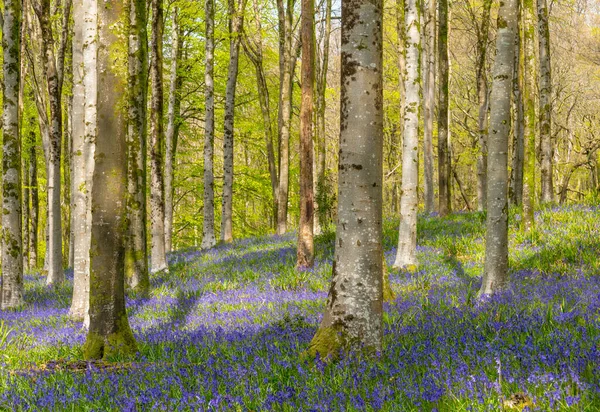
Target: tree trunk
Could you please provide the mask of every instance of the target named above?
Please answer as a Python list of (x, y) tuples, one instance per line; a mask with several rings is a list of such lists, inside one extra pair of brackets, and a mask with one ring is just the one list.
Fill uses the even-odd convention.
[(72, 204), (71, 182), (72, 172), (72, 158), (71, 154), (72, 142), (72, 132), (71, 134), (72, 119), (70, 118), (72, 110), (72, 96), (66, 96), (66, 101), (64, 113), (62, 150), (63, 166), (63, 182), (62, 186), (63, 190), (62, 198), (64, 203), (62, 208), (63, 246), (63, 262), (65, 262), (65, 267), (72, 267), (72, 262), (71, 258), (72, 254), (72, 240), (71, 213), (73, 209)]
[(325, 0), (326, 5), (325, 14), (325, 27), (323, 35), (323, 43), (322, 58), (319, 65), (317, 65), (316, 82), (316, 103), (315, 107), (316, 115), (316, 137), (315, 141), (317, 145), (315, 160), (315, 179), (313, 183), (315, 187), (315, 200), (316, 210), (314, 214), (314, 233), (320, 233), (323, 226), (328, 224), (326, 216), (327, 212), (324, 200), (329, 196), (326, 178), (327, 142), (325, 114), (326, 110), (326, 101), (327, 79), (329, 67), (329, 55), (331, 31), (332, 0)]
[(403, 122), (402, 177), (402, 189), (398, 247), (394, 267), (399, 268), (415, 269), (418, 263), (416, 254), (417, 238), (418, 190), (419, 126), (420, 90), (419, 59), (420, 39), (419, 5), (416, 0), (405, 0), (404, 6), (405, 24), (406, 35), (405, 36), (406, 76), (404, 80), (405, 98), (402, 110)]
[(172, 43), (173, 47), (172, 54), (167, 121), (165, 162), (165, 243), (166, 251), (171, 252), (172, 248), (173, 222), (173, 198), (174, 190), (173, 186), (174, 174), (175, 151), (178, 137), (180, 121), (180, 92), (182, 79), (178, 72), (183, 50), (183, 35), (182, 30), (179, 24), (179, 11), (176, 7), (173, 12)]
[(533, 230), (534, 222), (535, 194), (535, 133), (536, 129), (535, 118), (535, 63), (534, 40), (535, 31), (534, 22), (534, 7), (533, 0), (524, 0), (523, 6), (524, 18), (524, 103), (525, 112), (524, 121), (525, 126), (524, 137), (525, 144), (524, 157), (523, 207), (523, 216), (522, 221), (524, 231)]
[(435, 81), (436, 75), (435, 71), (436, 37), (436, 0), (429, 0), (425, 25), (424, 64), (424, 82), (423, 86), (424, 102), (424, 142), (423, 146), (424, 156), (424, 187), (425, 211), (428, 215), (433, 212), (435, 208), (434, 201), (434, 165), (433, 142), (434, 115), (435, 103)]
[(150, 76), (152, 81), (151, 120), (151, 194), (150, 198), (151, 216), (151, 243), (152, 247), (151, 254), (150, 271), (154, 273), (168, 269), (165, 244), (165, 230), (164, 226), (165, 218), (163, 155), (164, 138), (163, 123), (163, 33), (164, 26), (163, 15), (163, 0), (152, 0), (152, 27)]
[[(120, 107), (126, 97), (122, 94), (126, 89), (125, 76), (116, 73), (116, 67), (113, 63), (115, 51), (110, 47), (114, 44), (127, 44), (124, 31), (113, 33), (114, 27), (118, 27), (124, 11), (123, 1), (113, 1), (110, 7), (98, 7), (98, 67), (97, 90), (102, 91), (97, 102), (98, 135), (96, 145), (92, 203), (93, 216), (92, 221), (92, 238), (90, 254), (91, 258), (90, 323), (89, 330), (84, 348), (84, 358), (89, 359), (97, 359), (136, 352), (136, 343), (129, 325), (125, 308), (124, 279), (124, 240), (126, 227), (127, 145), (126, 141), (127, 127), (125, 111)], [(121, 55), (118, 59), (125, 62), (128, 57)], [(86, 0), (86, 5), (92, 3)]]
[(76, 0), (74, 6), (73, 67), (73, 173), (73, 225), (74, 245), (74, 281), (72, 302), (69, 314), (73, 319), (82, 320), (87, 325), (89, 321), (88, 315), (90, 286), (91, 211), (94, 144), (97, 132), (96, 112), (97, 108), (97, 30), (98, 4), (96, 0), (80, 0)]
[(313, 357), (317, 352), (323, 357), (335, 355), (339, 348), (355, 350), (381, 350), (383, 330), (382, 325), (383, 276), (382, 225), (383, 102), (382, 89), (382, 1), (342, 0), (341, 45), (341, 96), (338, 217), (332, 280), (327, 300), (325, 314), (308, 350)]
[(19, 126), (19, 114), (20, 64), (20, 54), (21, 2), (17, 0), (4, 0), (4, 8), (3, 37), (2, 43), (3, 53), (3, 125), (2, 129), (3, 141), (3, 154), (2, 158), (3, 172), (2, 202), (3, 206), (2, 223), (2, 265), (1, 310), (17, 308), (24, 303), (23, 296), (24, 292), (23, 275), (22, 238), (22, 212), (21, 208), (22, 190), (20, 175), (21, 161)]
[(224, 141), (223, 145), (224, 163), (224, 174), (222, 206), (221, 232), (220, 236), (222, 241), (230, 243), (233, 239), (233, 205), (234, 133), (235, 102), (239, 60), (239, 52), (246, 0), (242, 0), (238, 2), (237, 7), (235, 0), (228, 0), (229, 13), (230, 17), (229, 27), (230, 43), (230, 56), (226, 92), (224, 124)]
[(275, 228), (277, 223), (278, 191), (278, 176), (273, 144), (273, 134), (268, 87), (266, 81), (266, 77), (263, 65), (262, 30), (260, 19), (261, 15), (258, 2), (255, 0), (253, 3), (258, 35), (256, 41), (252, 41), (246, 35), (242, 44), (246, 55), (254, 65), (257, 81), (257, 90), (263, 119), (263, 123), (267, 153), (267, 158), (273, 198), (273, 221)]
[(541, 203), (550, 203), (554, 201), (553, 177), (553, 160), (552, 125), (552, 92), (551, 69), (550, 42), (550, 37), (547, 0), (537, 0), (538, 26), (539, 52), (539, 63), (540, 67), (539, 78), (539, 120), (540, 140), (541, 166), (540, 170), (541, 176)]
[[(23, 192), (21, 209), (23, 214), (22, 227), (22, 245), (23, 271), (27, 270), (29, 266), (29, 232), (30, 210), (29, 206), (30, 196), (30, 185), (28, 172), (30, 159), (27, 145), (25, 144), (29, 142), (29, 137), (23, 145), (23, 139), (24, 101), (25, 86), (26, 82), (22, 80), (27, 78), (27, 73), (28, 69), (27, 60), (22, 57), (27, 55), (27, 14), (23, 12), (19, 28), (20, 54), (21, 58), (19, 63), (20, 69), (20, 74), (18, 101), (18, 120), (19, 146), (22, 163), (21, 170)], [(21, 6), (23, 9), (27, 7), (27, 1), (23, 0)], [(0, 304), (2, 299), (0, 294)], [(1, 21), (0, 25), (4, 25)]]
[(289, 190), (289, 146), (292, 105), (293, 75), (295, 61), (293, 54), (296, 48), (293, 44), (293, 6), (291, 0), (287, 1), (287, 7), (284, 7), (283, 0), (277, 0), (278, 13), (279, 19), (279, 48), (280, 54), (279, 58), (280, 68), (280, 87), (278, 121), (279, 149), (279, 170), (277, 218), (277, 235), (284, 235), (287, 231), (288, 200)]
[(129, 8), (128, 45), (129, 49), (128, 68), (128, 144), (128, 215), (129, 225), (126, 246), (126, 258), (125, 269), (128, 286), (142, 295), (147, 295), (150, 287), (148, 268), (147, 227), (147, 121), (146, 113), (147, 109), (148, 63), (146, 2), (142, 0), (129, 0)]
[(204, 200), (203, 209), (204, 213), (203, 228), (203, 238), (201, 246), (204, 249), (212, 248), (216, 243), (214, 224), (214, 113), (215, 110), (214, 105), (214, 0), (205, 0), (205, 31), (206, 35), (205, 76), (205, 125), (204, 148)]
[(30, 160), (28, 173), (31, 190), (31, 204), (29, 245), (29, 265), (30, 269), (34, 269), (38, 267), (37, 257), (38, 249), (38, 234), (39, 212), (39, 197), (37, 173), (37, 154), (35, 133), (30, 133), (29, 152)]
[(524, 49), (522, 45), (523, 36), (521, 34), (521, 7), (519, 7), (519, 12), (517, 28), (515, 38), (515, 58), (513, 84), (513, 102), (514, 108), (513, 137), (513, 147), (511, 185), (510, 192), (512, 203), (519, 206), (522, 205), (523, 191), (524, 131), (524, 119), (523, 84), (523, 75)]
[[(56, 59), (55, 54), (54, 36), (51, 23), (50, 0), (42, 0), (40, 5), (35, 6), (35, 11), (39, 20), (42, 38), (42, 50), (43, 70), (47, 83), (50, 111), (50, 128), (47, 157), (48, 161), (48, 170), (47, 174), (48, 188), (48, 272), (46, 284), (50, 285), (64, 282), (64, 275), (62, 263), (61, 195), (61, 155), (62, 133), (62, 112), (61, 105), (63, 67), (64, 63), (64, 37), (61, 43)], [(63, 19), (67, 21), (70, 10), (70, 1), (66, 1)]]
[(440, 216), (445, 216), (451, 213), (451, 165), (449, 151), (449, 66), (448, 43), (448, 13), (448, 0), (439, 0), (438, 58), (438, 80), (440, 84), (439, 89), (438, 120), (438, 159), (439, 211)]
[(300, 165), (300, 219), (298, 231), (297, 256), (297, 268), (311, 268), (314, 263), (314, 202), (313, 179), (313, 102), (315, 75), (314, 71), (315, 51), (314, 20), (314, 0), (302, 0), (302, 18), (301, 22), (302, 52), (301, 80), (302, 88), (302, 100), (300, 112), (300, 145), (299, 149)]
[(490, 131), (488, 143), (489, 147), (488, 192), (488, 201), (486, 227), (486, 249), (483, 281), (479, 292), (480, 296), (489, 295), (504, 289), (508, 282), (508, 142), (510, 130), (512, 79), (514, 72), (515, 33), (517, 24), (518, 12), (518, 0), (506, 0), (500, 3), (498, 19), (498, 30), (496, 46), (496, 59), (494, 64), (491, 102)]
[(487, 136), (488, 132), (487, 128), (488, 118), (488, 89), (486, 67), (487, 46), (488, 42), (490, 19), (490, 12), (492, 0), (484, 0), (481, 26), (478, 31), (477, 48), (477, 67), (476, 71), (477, 83), (477, 90), (479, 107), (478, 120), (479, 144), (479, 151), (477, 161), (477, 175), (478, 173), (477, 188), (478, 211), (483, 211), (487, 208), (486, 203), (487, 188), (486, 186), (487, 174)]

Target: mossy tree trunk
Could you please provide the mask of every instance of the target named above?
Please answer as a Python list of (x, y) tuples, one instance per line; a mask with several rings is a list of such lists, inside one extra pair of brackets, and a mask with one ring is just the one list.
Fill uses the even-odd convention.
[(382, 255), (382, 175), (383, 149), (382, 40), (382, 2), (369, 0), (342, 0), (341, 45), (341, 96), (338, 215), (332, 280), (321, 325), (311, 342), (308, 351), (312, 355), (335, 356), (340, 348), (354, 350), (380, 350), (382, 345), (383, 260)]
[(437, 14), (436, 10), (437, 0), (428, 0), (427, 8), (423, 10), (423, 14), (426, 15), (424, 32), (423, 59), (423, 74), (424, 116), (423, 156), (424, 162), (424, 189), (425, 213), (431, 213), (435, 210), (434, 193), (434, 165), (433, 140), (436, 76), (435, 68), (436, 44), (436, 30)]
[(524, 120), (523, 77), (524, 49), (522, 45), (523, 42), (521, 18), (522, 8), (519, 4), (519, 12), (517, 28), (515, 35), (515, 58), (513, 84), (513, 110), (514, 114), (513, 129), (513, 145), (510, 194), (510, 199), (512, 203), (519, 206), (522, 205), (523, 191), (524, 149), (524, 135), (525, 131)]
[(539, 119), (540, 141), (540, 149), (541, 203), (550, 203), (554, 201), (553, 175), (553, 155), (552, 128), (552, 90), (551, 67), (550, 42), (549, 17), (547, 2), (546, 0), (537, 0), (539, 59), (540, 70), (539, 77)]
[(415, 268), (418, 262), (416, 252), (417, 232), (418, 196), (417, 191), (418, 187), (419, 131), (419, 111), (421, 103), (419, 66), (420, 40), (420, 14), (418, 0), (405, 0), (404, 7), (405, 27), (405, 46), (404, 50), (406, 65), (404, 80), (405, 100), (402, 108), (403, 128), (402, 159), (402, 182), (398, 247), (394, 267), (399, 268)]
[(449, 64), (448, 43), (449, 19), (448, 0), (439, 0), (438, 4), (439, 8), (438, 13), (439, 20), (438, 33), (438, 70), (439, 92), (438, 115), (438, 183), (439, 189), (438, 193), (439, 201), (438, 209), (440, 216), (445, 216), (451, 213), (451, 163), (449, 137)]
[(95, 168), (93, 177), (92, 218), (90, 312), (90, 325), (84, 349), (84, 358), (89, 359), (109, 358), (115, 355), (132, 353), (136, 351), (136, 343), (129, 325), (125, 308), (124, 241), (126, 228), (127, 148), (127, 127), (125, 103), (126, 78), (116, 71), (127, 64), (127, 55), (115, 48), (115, 44), (126, 44), (125, 32), (117, 32), (114, 28), (124, 23), (124, 0), (111, 2), (111, 7), (98, 7), (98, 52), (97, 69), (102, 75), (97, 78), (99, 94), (97, 104), (97, 120), (98, 132), (95, 155)]
[(151, 237), (151, 253), (150, 272), (158, 272), (168, 269), (166, 257), (164, 222), (165, 221), (164, 184), (164, 170), (163, 166), (164, 146), (163, 109), (164, 109), (163, 94), (163, 32), (164, 28), (163, 11), (163, 0), (151, 0), (152, 14), (151, 59), (150, 72), (152, 93), (150, 118), (151, 122), (151, 151), (150, 155), (151, 171), (150, 193)]
[(535, 30), (534, 19), (535, 13), (533, 0), (523, 0), (523, 14), (524, 22), (523, 26), (524, 36), (524, 86), (523, 90), (525, 114), (524, 119), (524, 143), (525, 147), (524, 154), (523, 208), (522, 227), (525, 231), (533, 230), (534, 224), (535, 194), (535, 166), (536, 160), (535, 145), (536, 120), (535, 105), (535, 57), (534, 42)]
[(128, 228), (126, 246), (126, 277), (129, 287), (143, 295), (147, 294), (150, 286), (149, 281), (147, 238), (147, 115), (148, 59), (146, 2), (142, 0), (128, 0), (128, 46), (129, 50), (128, 67), (128, 154), (128, 200), (127, 204), (128, 212)]
[(3, 194), (2, 203), (3, 207), (2, 222), (2, 269), (1, 306), (2, 310), (16, 308), (23, 304), (24, 285), (23, 281), (22, 232), (22, 217), (21, 157), (19, 127), (19, 92), (21, 79), (20, 74), (20, 57), (21, 0), (4, 0), (4, 17), (2, 46), (3, 50), (3, 126), (2, 130), (3, 140), (2, 174)]
[(497, 23), (498, 31), (496, 43), (496, 59), (494, 64), (491, 103), (490, 126), (488, 142), (489, 148), (489, 160), (487, 178), (488, 195), (486, 229), (486, 249), (483, 281), (479, 292), (480, 296), (492, 294), (505, 288), (508, 282), (508, 143), (510, 132), (512, 81), (514, 70), (515, 36), (518, 14), (518, 0), (506, 0), (500, 4)]

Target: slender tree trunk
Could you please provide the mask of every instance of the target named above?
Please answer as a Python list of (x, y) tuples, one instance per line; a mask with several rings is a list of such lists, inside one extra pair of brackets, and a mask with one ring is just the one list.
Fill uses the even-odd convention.
[(289, 145), (292, 103), (293, 75), (295, 60), (293, 54), (296, 49), (293, 44), (293, 6), (291, 0), (287, 1), (287, 7), (284, 7), (283, 0), (277, 0), (278, 14), (279, 18), (280, 44), (279, 46), (280, 54), (279, 60), (280, 64), (280, 87), (278, 121), (279, 149), (279, 170), (277, 220), (277, 234), (280, 235), (287, 233), (288, 200), (289, 190)]
[(479, 144), (479, 150), (477, 162), (477, 175), (478, 173), (477, 188), (478, 211), (482, 211), (486, 209), (487, 198), (486, 200), (487, 190), (486, 184), (487, 176), (487, 136), (488, 132), (487, 128), (488, 118), (488, 88), (486, 68), (487, 45), (488, 43), (490, 19), (490, 12), (492, 0), (484, 0), (483, 7), (482, 21), (478, 31), (477, 52), (477, 90), (479, 107), (478, 120)]
[(214, 4), (214, 0), (205, 0), (205, 31), (206, 35), (205, 66), (205, 125), (204, 148), (204, 203), (203, 238), (201, 246), (204, 249), (212, 248), (216, 243), (214, 224), (214, 113)]
[(539, 52), (539, 62), (540, 66), (539, 79), (539, 119), (540, 141), (541, 165), (541, 203), (550, 203), (554, 201), (553, 177), (553, 155), (552, 130), (552, 92), (551, 69), (550, 42), (550, 37), (547, 0), (537, 0), (538, 26)]
[[(126, 228), (127, 152), (127, 125), (125, 112), (122, 108), (125, 98), (126, 83), (125, 76), (117, 74), (117, 66), (112, 63), (115, 56), (111, 46), (118, 43), (127, 44), (124, 32), (115, 33), (124, 11), (124, 0), (111, 2), (111, 7), (98, 7), (98, 67), (97, 90), (103, 93), (99, 95), (97, 108), (98, 130), (96, 145), (92, 203), (93, 216), (92, 225), (91, 259), (90, 322), (89, 330), (84, 348), (84, 358), (89, 359), (106, 358), (117, 355), (135, 353), (136, 343), (129, 325), (125, 308), (124, 280), (124, 241)], [(126, 56), (119, 56), (122, 61), (126, 61)]]
[(224, 178), (222, 202), (221, 236), (221, 240), (225, 242), (231, 242), (233, 239), (233, 205), (234, 133), (235, 102), (239, 60), (239, 52), (246, 0), (239, 1), (237, 6), (235, 0), (228, 0), (229, 13), (230, 17), (229, 27), (230, 43), (230, 56), (226, 92), (224, 127), (224, 141), (223, 145), (224, 161)]
[(424, 186), (425, 212), (429, 214), (433, 212), (435, 208), (434, 201), (434, 165), (433, 142), (434, 115), (435, 105), (435, 80), (436, 76), (435, 69), (436, 41), (436, 7), (437, 5), (436, 0), (429, 0), (426, 14), (427, 18), (425, 29), (424, 57), (423, 62), (425, 76), (424, 77), (424, 142), (423, 146), (424, 156)]
[(513, 102), (514, 108), (513, 137), (513, 150), (512, 165), (511, 186), (510, 190), (512, 203), (519, 206), (522, 204), (523, 192), (524, 131), (525, 132), (524, 118), (523, 85), (523, 76), (524, 48), (522, 47), (523, 37), (521, 34), (521, 17), (522, 7), (519, 5), (519, 10), (518, 23), (515, 38), (515, 58), (513, 84)]
[(73, 234), (75, 239), (74, 246), (74, 281), (72, 302), (69, 314), (74, 319), (84, 321), (85, 326), (89, 326), (90, 272), (91, 222), (94, 163), (94, 151), (97, 134), (97, 101), (98, 97), (97, 82), (97, 42), (98, 2), (94, 0), (76, 0), (74, 6), (73, 69), (73, 171)]
[(277, 166), (275, 160), (275, 153), (273, 143), (274, 137), (272, 126), (269, 93), (263, 64), (262, 29), (260, 21), (260, 11), (258, 1), (254, 0), (253, 5), (257, 34), (255, 42), (245, 36), (242, 45), (243, 45), (245, 53), (254, 66), (257, 80), (257, 88), (261, 110), (263, 118), (263, 123), (267, 153), (267, 158), (273, 198), (273, 222), (276, 229), (278, 200), (278, 177)]
[[(62, 133), (62, 112), (61, 103), (64, 56), (64, 45), (62, 41), (56, 59), (55, 54), (55, 42), (51, 23), (50, 0), (43, 0), (34, 8), (40, 24), (42, 39), (43, 70), (46, 78), (49, 98), (50, 116), (50, 132), (48, 150), (48, 171), (47, 175), (48, 187), (48, 266), (47, 285), (56, 284), (64, 281), (64, 275), (62, 263), (61, 195), (61, 155)], [(66, 16), (62, 17), (68, 22), (68, 17), (70, 10), (70, 1), (67, 1), (63, 12)]]
[[(382, 1), (342, 0), (341, 47), (341, 97), (338, 216), (332, 281), (327, 300), (325, 314), (308, 350), (311, 355), (318, 353), (323, 357), (335, 354), (340, 347), (359, 350), (381, 350), (383, 336), (382, 319), (383, 282), (382, 219), (383, 108), (382, 83)], [(365, 43), (372, 47), (361, 47)]]
[(302, 18), (301, 22), (302, 52), (301, 80), (302, 84), (302, 99), (300, 115), (300, 146), (299, 150), (300, 162), (300, 219), (298, 231), (297, 258), (297, 268), (303, 268), (313, 267), (314, 262), (314, 245), (313, 241), (314, 229), (314, 203), (313, 180), (313, 102), (315, 75), (314, 71), (315, 53), (314, 14), (314, 0), (302, 0)]
[(421, 103), (420, 94), (419, 57), (420, 47), (419, 18), (420, 14), (418, 0), (405, 0), (404, 12), (405, 16), (406, 44), (405, 50), (406, 62), (406, 76), (404, 80), (404, 87), (406, 95), (403, 107), (403, 125), (402, 176), (402, 191), (400, 211), (400, 221), (398, 247), (394, 267), (399, 268), (409, 268), (414, 269), (418, 263), (416, 254), (417, 238), (418, 186), (419, 108)]
[(512, 81), (514, 70), (515, 35), (518, 15), (518, 0), (506, 0), (500, 4), (498, 19), (498, 30), (496, 46), (496, 59), (494, 64), (491, 103), (490, 130), (489, 138), (488, 201), (486, 228), (486, 248), (484, 274), (482, 285), (479, 292), (480, 296), (492, 294), (505, 288), (508, 282), (508, 142), (510, 131)]
[[(28, 172), (30, 159), (26, 144), (23, 144), (22, 137), (23, 136), (24, 98), (25, 86), (26, 82), (21, 80), (27, 78), (28, 67), (27, 60), (23, 58), (27, 52), (27, 14), (22, 12), (22, 16), (19, 29), (20, 42), (19, 46), (20, 50), (20, 76), (18, 102), (19, 146), (22, 162), (22, 167), (21, 171), (23, 192), (22, 203), (21, 207), (23, 216), (22, 227), (22, 244), (23, 270), (26, 271), (29, 266), (29, 230), (30, 210), (29, 206), (30, 194), (30, 189), (29, 176)], [(22, 0), (21, 6), (24, 10), (27, 6), (27, 0)], [(29, 139), (24, 142), (28, 143)], [(4, 22), (0, 22), (2, 26)], [(0, 295), (0, 303), (2, 299)]]
[(142, 0), (129, 0), (129, 10), (128, 45), (129, 49), (128, 66), (128, 149), (128, 231), (125, 269), (128, 286), (143, 296), (149, 292), (150, 285), (149, 278), (147, 240), (147, 140), (147, 103), (148, 71), (147, 26), (146, 2)]
[(439, 9), (438, 54), (438, 80), (440, 84), (439, 89), (438, 120), (438, 156), (439, 212), (440, 216), (445, 216), (451, 213), (451, 165), (449, 151), (449, 66), (448, 43), (448, 0), (439, 0)]
[(71, 115), (72, 109), (72, 105), (71, 96), (66, 96), (66, 102), (64, 111), (62, 153), (61, 157), (64, 159), (62, 172), (63, 176), (62, 188), (63, 192), (62, 196), (63, 202), (62, 208), (63, 246), (63, 261), (66, 267), (72, 267), (71, 263), (72, 247), (72, 235), (71, 219), (72, 205), (71, 181), (72, 173), (71, 174), (72, 161), (71, 151), (72, 145), (72, 135), (71, 131), (72, 123)]
[(151, 120), (151, 194), (150, 198), (151, 216), (151, 243), (152, 247), (151, 254), (150, 271), (154, 273), (168, 269), (165, 244), (165, 230), (164, 226), (165, 218), (163, 155), (164, 138), (163, 123), (163, 32), (164, 27), (163, 12), (163, 0), (152, 0), (152, 30), (150, 76), (152, 81)]
[(31, 202), (29, 246), (29, 267), (34, 270), (38, 265), (37, 259), (38, 247), (38, 234), (39, 212), (39, 203), (37, 171), (37, 154), (35, 133), (31, 132), (30, 137), (29, 153), (30, 159), (28, 174), (29, 172), (29, 180), (31, 188)]
[(533, 0), (524, 0), (523, 6), (524, 22), (524, 92), (525, 124), (524, 139), (525, 143), (524, 158), (523, 210), (523, 229), (526, 231), (533, 229), (534, 223), (535, 193), (535, 133), (536, 129), (535, 118), (535, 63), (534, 40), (535, 29), (534, 24), (534, 5)]
[[(390, 153), (391, 161), (390, 168), (394, 168), (398, 160), (405, 128), (405, 120), (404, 111), (406, 103), (406, 92), (405, 88), (406, 74), (406, 58), (407, 34), (405, 20), (405, 0), (396, 0), (396, 24), (398, 40), (397, 44), (399, 80), (398, 80), (400, 95), (399, 101), (400, 109), (398, 125), (391, 134), (392, 136), (392, 141)], [(398, 197), (400, 191), (399, 187), (403, 183), (398, 184), (398, 178), (401, 173), (396, 173), (393, 179), (392, 190), (392, 213), (400, 213), (401, 206), (400, 205), (401, 201)]]
[(168, 252), (172, 252), (173, 218), (173, 198), (174, 190), (173, 186), (174, 174), (175, 150), (178, 137), (180, 121), (180, 99), (181, 77), (178, 72), (183, 50), (183, 35), (182, 30), (179, 24), (179, 11), (176, 7), (173, 12), (172, 43), (173, 47), (172, 54), (167, 120), (165, 166), (165, 247)]
[(24, 287), (23, 282), (22, 231), (22, 212), (21, 207), (22, 191), (20, 171), (21, 167), (21, 158), (19, 128), (19, 92), (21, 79), (20, 74), (20, 52), (21, 4), (20, 0), (4, 0), (4, 8), (3, 37), (2, 41), (3, 55), (3, 125), (2, 129), (3, 141), (3, 154), (2, 158), (3, 170), (3, 192), (2, 202), (3, 206), (2, 223), (2, 263), (1, 310), (16, 308), (23, 304)]
[(327, 218), (326, 204), (319, 205), (319, 200), (322, 204), (328, 195), (328, 187), (326, 179), (327, 146), (326, 123), (325, 119), (326, 105), (327, 76), (329, 68), (329, 55), (331, 31), (332, 0), (325, 0), (326, 5), (325, 14), (325, 27), (323, 35), (323, 43), (322, 58), (320, 63), (317, 67), (316, 80), (316, 104), (315, 108), (316, 114), (316, 137), (315, 141), (317, 145), (315, 162), (316, 166), (314, 183), (315, 187), (316, 210), (314, 214), (314, 233), (320, 233), (323, 225), (328, 225)]

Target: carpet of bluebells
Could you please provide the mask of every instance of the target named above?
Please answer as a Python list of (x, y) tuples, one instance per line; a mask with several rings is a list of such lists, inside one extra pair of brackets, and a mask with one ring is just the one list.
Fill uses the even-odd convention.
[[(516, 229), (521, 216), (511, 211), (510, 251), (511, 289), (493, 299), (479, 301), (476, 297), (483, 265), (484, 243), (484, 216), (480, 214), (457, 214), (447, 218), (420, 215), (418, 247), (420, 266), (412, 273), (390, 269), (390, 280), (398, 298), (385, 306), (384, 350), (374, 357), (346, 356), (335, 362), (311, 361), (301, 355), (315, 332), (323, 309), (331, 269), (334, 235), (329, 232), (317, 238), (317, 262), (314, 270), (299, 272), (295, 269), (295, 235), (245, 239), (207, 251), (185, 250), (170, 255), (170, 273), (153, 276), (150, 299), (128, 298), (129, 319), (139, 344), (139, 354), (133, 358), (114, 359), (120, 368), (91, 364), (80, 368), (54, 367), (81, 359), (85, 332), (67, 316), (70, 303), (71, 281), (58, 288), (47, 288), (38, 273), (25, 276), (27, 306), (19, 312), (0, 312), (0, 410), (114, 410), (285, 411), (376, 410), (473, 411), (500, 410), (509, 398), (519, 392), (531, 400), (529, 410), (600, 411), (600, 209), (583, 205), (542, 210), (536, 216), (536, 230), (526, 236)], [(390, 267), (395, 255), (397, 221), (386, 221), (384, 242), (387, 261)]]

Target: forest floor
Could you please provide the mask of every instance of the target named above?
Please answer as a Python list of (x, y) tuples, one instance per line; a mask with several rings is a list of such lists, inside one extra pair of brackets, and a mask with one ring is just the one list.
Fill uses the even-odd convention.
[[(86, 333), (67, 317), (71, 294), (71, 281), (57, 289), (47, 288), (38, 274), (26, 275), (26, 306), (21, 312), (0, 312), (0, 410), (120, 410), (124, 411), (169, 410), (299, 411), (318, 410), (424, 410), (433, 411), (490, 410), (530, 408), (536, 410), (600, 410), (600, 208), (575, 206), (542, 210), (536, 216), (536, 231), (525, 237), (511, 224), (510, 239), (511, 289), (484, 303), (476, 299), (484, 259), (484, 217), (480, 214), (458, 214), (445, 218), (419, 216), (419, 269), (413, 273), (390, 270), (390, 279), (398, 298), (385, 306), (384, 351), (372, 360), (353, 355), (331, 363), (307, 360), (301, 356), (317, 327), (323, 308), (330, 276), (334, 233), (317, 237), (317, 262), (313, 271), (295, 271), (295, 236), (249, 238), (208, 251), (188, 250), (170, 255), (170, 273), (153, 276), (150, 299), (129, 298), (127, 303), (131, 326), (138, 341), (139, 355), (116, 364), (78, 362)], [(388, 266), (394, 261), (398, 222), (386, 220), (384, 245)], [(511, 212), (511, 222), (519, 222), (519, 216)]]

